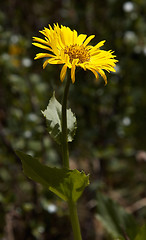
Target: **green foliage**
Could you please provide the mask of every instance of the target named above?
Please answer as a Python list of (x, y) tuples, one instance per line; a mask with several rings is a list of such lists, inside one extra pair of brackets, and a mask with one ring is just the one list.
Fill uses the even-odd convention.
[[(145, 152), (146, 134), (146, 118), (145, 114), (146, 104), (146, 73), (145, 68), (146, 48), (146, 30), (145, 26), (146, 6), (146, 0), (117, 1), (113, 0), (101, 1), (89, 0), (59, 1), (37, 0), (32, 2), (15, 0), (12, 5), (9, 1), (1, 1), (0, 20), (0, 110), (0, 229), (0, 239), (8, 239), (5, 230), (8, 223), (8, 229), (12, 228), (11, 236), (16, 240), (24, 240), (57, 239), (69, 240), (69, 227), (64, 228), (67, 224), (65, 213), (62, 209), (61, 200), (44, 188), (43, 189), (31, 181), (27, 181), (21, 171), (21, 167), (13, 149), (19, 149), (42, 159), (45, 164), (50, 164), (55, 166), (60, 164), (60, 148), (56, 149), (56, 145), (46, 132), (46, 128), (40, 110), (46, 107), (54, 89), (61, 100), (64, 84), (59, 81), (60, 68), (49, 64), (44, 71), (42, 67), (42, 60), (32, 61), (38, 50), (31, 45), (32, 36), (38, 36), (38, 31), (50, 23), (57, 22), (75, 29), (80, 33), (95, 34), (95, 39), (91, 42), (95, 44), (101, 40), (107, 40), (103, 50), (113, 49), (119, 61), (116, 74), (108, 74), (108, 83), (105, 88), (103, 81), (95, 82), (93, 74), (78, 69), (76, 73), (76, 83), (70, 87), (69, 102), (78, 119), (78, 129), (75, 141), (69, 146), (73, 164), (76, 164), (77, 168), (84, 169), (91, 173), (91, 181), (95, 186), (92, 196), (87, 189), (86, 199), (80, 199), (80, 205), (88, 204), (88, 200), (95, 201), (96, 185), (102, 187), (107, 193), (110, 185), (110, 195), (115, 194), (124, 202), (126, 207), (131, 207), (145, 196), (146, 176)], [(99, 236), (93, 225), (94, 212), (87, 208), (81, 219), (82, 226), (86, 225), (88, 219), (89, 228), (84, 228), (83, 239), (100, 240), (110, 240), (103, 231)], [(146, 218), (146, 207), (140, 207), (133, 211), (138, 223), (143, 223)], [(56, 212), (52, 214), (48, 209), (48, 204), (52, 205), (52, 201), (56, 208)], [(32, 205), (33, 211), (27, 212), (24, 207), (27, 203)], [(47, 201), (47, 206), (38, 209), (38, 202)], [(133, 8), (125, 10), (125, 5), (130, 4)], [(10, 225), (9, 217), (13, 220), (13, 225)], [(12, 218), (14, 211), (18, 213)]]
[(19, 151), (16, 151), (17, 154), (21, 160), (23, 165), (23, 169), (25, 174), (26, 175), (33, 180), (41, 184), (46, 187), (51, 191), (61, 198), (65, 201), (71, 201), (76, 202), (81, 195), (84, 190), (84, 189), (89, 183), (89, 176), (86, 176), (84, 172), (80, 172), (75, 169), (76, 170), (61, 169), (49, 167), (42, 164), (36, 159), (26, 154)]
[[(62, 105), (56, 100), (55, 95), (55, 91), (51, 99), (50, 100), (46, 110), (42, 112), (45, 117), (47, 121), (48, 130), (50, 134), (58, 144), (61, 144), (61, 137), (62, 133), (61, 126), (61, 117)], [(68, 142), (71, 142), (73, 139), (76, 130), (77, 124), (75, 116), (71, 111), (71, 109), (68, 109), (67, 112), (67, 122), (68, 138)]]
[(98, 210), (97, 217), (102, 223), (108, 232), (115, 238), (119, 238), (119, 237), (124, 240), (124, 235), (126, 234), (129, 238), (129, 239), (133, 240), (136, 235), (138, 227), (136, 222), (132, 215), (128, 214), (123, 208), (111, 199), (99, 192), (97, 195)]
[(133, 240), (145, 240), (146, 238), (146, 224), (142, 226), (137, 234), (135, 239)]

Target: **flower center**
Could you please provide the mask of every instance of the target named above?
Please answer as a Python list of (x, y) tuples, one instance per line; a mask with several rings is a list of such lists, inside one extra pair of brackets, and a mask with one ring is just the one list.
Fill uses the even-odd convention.
[(69, 55), (70, 61), (72, 64), (73, 59), (79, 59), (78, 63), (84, 63), (84, 62), (89, 60), (90, 59), (90, 55), (88, 49), (82, 45), (80, 46), (76, 44), (70, 46), (66, 46), (66, 48), (65, 46), (64, 53)]

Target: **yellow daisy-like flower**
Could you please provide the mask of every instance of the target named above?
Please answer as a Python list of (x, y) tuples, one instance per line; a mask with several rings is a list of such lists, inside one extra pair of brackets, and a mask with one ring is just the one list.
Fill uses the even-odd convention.
[(66, 73), (67, 67), (71, 69), (71, 77), (73, 84), (75, 81), (75, 71), (76, 67), (81, 67), (85, 70), (89, 70), (93, 72), (97, 80), (100, 74), (103, 78), (106, 84), (107, 80), (104, 70), (109, 72), (111, 71), (115, 72), (114, 66), (117, 61), (115, 58), (116, 57), (111, 50), (108, 51), (100, 50), (100, 47), (104, 45), (105, 40), (100, 42), (94, 46), (88, 45), (91, 40), (96, 36), (94, 35), (88, 36), (85, 34), (80, 34), (78, 35), (77, 31), (73, 30), (73, 32), (69, 27), (63, 26), (59, 27), (59, 24), (55, 24), (53, 29), (49, 24), (49, 28), (43, 28), (45, 29), (39, 32), (45, 36), (45, 40), (37, 37), (33, 37), (34, 42), (33, 45), (46, 50), (50, 53), (37, 53), (35, 59), (43, 58), (47, 58), (43, 64), (43, 68), (45, 68), (47, 64), (63, 64), (63, 66), (60, 74), (60, 78), (63, 83)]

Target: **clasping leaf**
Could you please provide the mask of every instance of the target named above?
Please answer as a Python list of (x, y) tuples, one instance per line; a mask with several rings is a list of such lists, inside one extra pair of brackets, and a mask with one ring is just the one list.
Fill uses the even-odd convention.
[(25, 175), (35, 181), (41, 184), (46, 187), (51, 191), (61, 198), (66, 201), (71, 201), (76, 202), (81, 195), (84, 190), (84, 189), (89, 183), (89, 176), (85, 175), (85, 173), (84, 172), (80, 172), (77, 170), (72, 170), (55, 168), (46, 166), (42, 164), (35, 158), (31, 157), (31, 156), (26, 154), (19, 151), (15, 152), (21, 160), (22, 161), (23, 169)]
[[(47, 121), (47, 124), (48, 130), (50, 134), (58, 144), (61, 144), (61, 118), (62, 108), (61, 104), (57, 101), (55, 97), (55, 92), (50, 100), (46, 110), (42, 112), (45, 117)], [(68, 138), (68, 142), (71, 142), (73, 139), (77, 126), (76, 118), (74, 114), (72, 113), (71, 109), (68, 109), (67, 112), (67, 124)]]

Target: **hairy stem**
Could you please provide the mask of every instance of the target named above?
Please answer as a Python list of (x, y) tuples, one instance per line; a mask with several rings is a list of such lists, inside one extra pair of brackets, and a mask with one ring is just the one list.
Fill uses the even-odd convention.
[(68, 168), (69, 168), (69, 154), (68, 147), (67, 130), (67, 99), (69, 90), (70, 82), (71, 81), (70, 78), (67, 78), (67, 79), (64, 92), (62, 104), (62, 123), (61, 121), (62, 127), (62, 149), (63, 163), (63, 167)]
[[(62, 132), (62, 151), (63, 163), (63, 167), (69, 169), (69, 152), (68, 148), (67, 123), (67, 100), (70, 84), (71, 80), (72, 79), (68, 78), (67, 79), (64, 92), (62, 104), (62, 116), (61, 120)], [(72, 226), (74, 237), (75, 240), (82, 240), (81, 234), (79, 221), (77, 212), (76, 203), (72, 202), (73, 201), (68, 201), (68, 205), (69, 209), (70, 218)]]
[(70, 218), (72, 226), (74, 237), (75, 240), (82, 240), (81, 234), (79, 221), (77, 211), (76, 203), (75, 203), (71, 201), (69, 202), (68, 203), (70, 214)]

